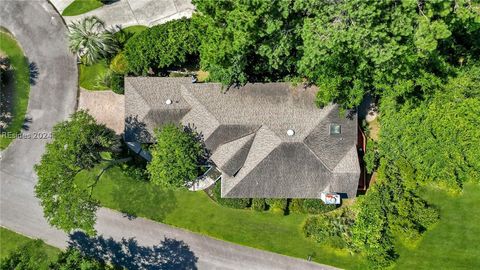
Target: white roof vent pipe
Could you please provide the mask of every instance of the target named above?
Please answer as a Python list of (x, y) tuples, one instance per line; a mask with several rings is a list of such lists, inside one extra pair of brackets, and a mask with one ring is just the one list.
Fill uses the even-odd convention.
[(293, 129), (288, 129), (287, 131), (287, 135), (290, 136), (294, 136), (295, 132)]
[(165, 102), (166, 105), (168, 105), (172, 104), (172, 100), (171, 99), (167, 99)]

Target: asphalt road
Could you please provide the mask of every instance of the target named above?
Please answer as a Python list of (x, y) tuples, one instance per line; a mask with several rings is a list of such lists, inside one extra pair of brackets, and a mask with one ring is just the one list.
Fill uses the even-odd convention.
[[(0, 25), (10, 30), (19, 41), (30, 61), (38, 67), (39, 75), (31, 89), (28, 110), (29, 123), (28, 130), (24, 130), (25, 137), (32, 136), (31, 138), (18, 138), (3, 153), (0, 162), (0, 225), (31, 237), (40, 238), (57, 247), (66, 247), (68, 238), (66, 234), (49, 226), (43, 217), (42, 210), (33, 193), (36, 177), (33, 170), (34, 164), (38, 162), (44, 150), (46, 140), (32, 138), (39, 135), (48, 134), (54, 124), (67, 118), (75, 109), (77, 93), (77, 71), (75, 59), (68, 50), (65, 33), (66, 29), (61, 18), (47, 1), (10, 1), (0, 0)], [(335, 269), (331, 267), (221, 241), (151, 221), (139, 218), (131, 220), (112, 210), (99, 209), (96, 228), (99, 234), (117, 240), (124, 238), (135, 238), (140, 246), (158, 245), (166, 237), (185, 242), (198, 259), (197, 265), (198, 269)]]

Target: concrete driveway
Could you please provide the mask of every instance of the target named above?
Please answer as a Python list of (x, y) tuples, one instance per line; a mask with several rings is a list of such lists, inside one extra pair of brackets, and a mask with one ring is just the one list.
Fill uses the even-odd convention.
[[(184, 17), (189, 17), (193, 14), (194, 7), (189, 0), (120, 0), (111, 4), (105, 5), (99, 8), (77, 16), (65, 16), (64, 18), (67, 23), (79, 20), (85, 17), (92, 16), (96, 16), (105, 22), (107, 26), (117, 26), (125, 27), (135, 25), (141, 25), (150, 26), (163, 23), (170, 20), (178, 19)], [(59, 9), (63, 8), (63, 2), (57, 0), (52, 3), (57, 2), (59, 5)]]
[[(28, 123), (28, 130), (23, 131), (23, 138), (16, 139), (3, 153), (0, 162), (0, 225), (31, 237), (40, 238), (57, 247), (66, 247), (68, 238), (65, 233), (49, 226), (43, 216), (42, 209), (34, 195), (34, 187), (36, 180), (33, 167), (40, 159), (47, 140), (39, 138), (47, 137), (53, 125), (59, 121), (66, 119), (75, 109), (77, 94), (77, 70), (74, 56), (67, 50), (66, 29), (60, 17), (46, 0), (30, 1), (10, 1), (0, 0), (0, 25), (10, 30), (19, 41), (30, 61), (38, 65), (39, 75), (36, 84), (31, 86), (28, 114), (31, 119)], [(335, 269), (331, 267), (217, 240), (162, 224), (139, 218), (131, 220), (112, 210), (101, 208), (97, 214), (97, 222), (96, 227), (98, 234), (118, 240), (125, 238), (135, 238), (139, 245), (148, 246), (160, 243), (166, 237), (185, 242), (198, 259), (197, 265), (199, 269)]]
[(81, 88), (79, 96), (78, 109), (88, 110), (89, 114), (93, 116), (98, 122), (104, 124), (109, 128), (113, 130), (118, 134), (123, 134), (125, 121), (125, 96), (123, 95), (117, 94), (109, 90), (101, 91), (90, 91), (82, 89)]

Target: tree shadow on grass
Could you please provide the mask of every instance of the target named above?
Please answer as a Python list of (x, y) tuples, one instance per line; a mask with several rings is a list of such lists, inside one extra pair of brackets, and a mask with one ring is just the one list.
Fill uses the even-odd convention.
[(29, 81), (31, 85), (35, 85), (39, 76), (39, 72), (38, 65), (34, 62), (30, 62), (29, 65), (29, 72), (30, 76), (29, 77)]
[(148, 182), (131, 179), (128, 181), (114, 181), (114, 185), (112, 189), (112, 197), (117, 209), (123, 213), (128, 219), (133, 219), (137, 216), (141, 216), (158, 221), (163, 221), (167, 215), (177, 207), (177, 203), (174, 192), (170, 190), (163, 189)]
[(116, 241), (112, 238), (106, 238), (99, 236), (91, 238), (82, 232), (75, 232), (70, 235), (69, 246), (78, 249), (86, 256), (94, 258), (104, 263), (109, 262), (118, 267), (129, 269), (166, 270), (182, 269), (189, 270), (197, 269), (196, 264), (198, 259), (185, 242), (176, 240), (171, 238), (166, 238), (157, 245), (150, 247), (144, 246), (140, 246), (134, 238), (124, 239)]

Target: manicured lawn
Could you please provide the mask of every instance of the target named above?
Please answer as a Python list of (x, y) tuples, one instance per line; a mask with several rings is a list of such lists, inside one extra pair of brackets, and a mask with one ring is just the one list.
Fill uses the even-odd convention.
[(413, 249), (409, 249), (404, 247), (400, 249), (400, 257), (395, 269), (480, 269), (480, 185), (470, 184), (466, 184), (463, 195), (457, 196), (450, 196), (444, 192), (432, 189), (427, 189), (424, 193), (426, 199), (440, 209), (441, 219), (431, 230), (427, 231), (419, 244)]
[(140, 33), (149, 27), (142, 25), (134, 25), (122, 29), (125, 33), (134, 34)]
[[(8, 56), (10, 61), (11, 67), (13, 71), (13, 91), (12, 100), (13, 98), (12, 107), (12, 120), (5, 131), (15, 134), (20, 132), (24, 122), (28, 104), (30, 87), (30, 75), (28, 59), (24, 55), (23, 51), (19, 45), (9, 34), (0, 31), (0, 51)], [(13, 139), (14, 136), (6, 136), (2, 135), (0, 138), (0, 149), (3, 149), (7, 147)]]
[[(175, 191), (164, 190), (146, 182), (140, 182), (125, 176), (119, 168), (115, 167), (111, 169), (104, 174), (95, 189), (94, 197), (100, 200), (103, 206), (186, 229), (220, 239), (245, 245), (305, 259), (311, 254), (314, 261), (349, 269), (364, 269), (363, 261), (357, 256), (351, 256), (347, 252), (337, 251), (323, 247), (303, 237), (300, 227), (306, 215), (294, 214), (283, 216), (268, 212), (261, 213), (250, 210), (241, 210), (226, 208), (215, 203), (203, 192)], [(84, 183), (93, 178), (96, 172), (83, 171), (77, 176), (77, 180)]]
[[(9, 253), (17, 248), (22, 245), (32, 240), (32, 239), (2, 227), (0, 227), (0, 259), (5, 258)], [(60, 251), (60, 249), (51, 246), (44, 243), (43, 247), (48, 255), (50, 259), (55, 259)]]
[(101, 75), (106, 73), (109, 69), (108, 65), (106, 60), (102, 60), (97, 63), (89, 66), (82, 64), (79, 65), (79, 86), (88, 90), (105, 90), (109, 88), (104, 85), (98, 83), (98, 80)]
[(76, 0), (73, 2), (67, 7), (65, 9), (62, 13), (63, 16), (73, 16), (82, 14), (100, 7), (104, 5), (103, 4), (102, 2), (98, 0)]

